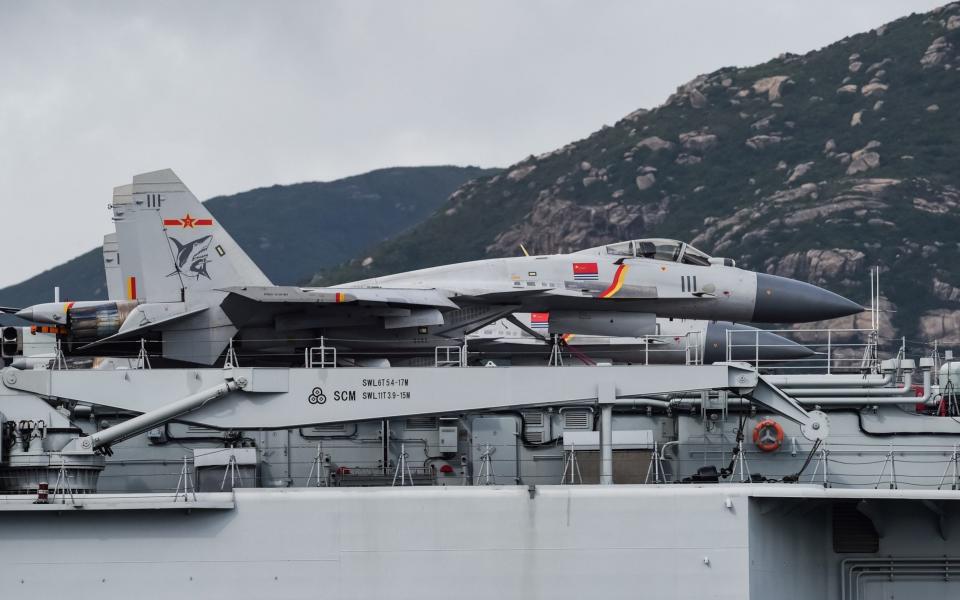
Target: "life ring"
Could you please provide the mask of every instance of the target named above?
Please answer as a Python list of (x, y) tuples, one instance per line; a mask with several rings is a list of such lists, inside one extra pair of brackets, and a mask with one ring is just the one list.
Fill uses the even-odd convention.
[(773, 452), (777, 450), (781, 447), (784, 436), (784, 432), (782, 427), (779, 423), (772, 419), (764, 419), (757, 424), (753, 431), (753, 442), (762, 452)]

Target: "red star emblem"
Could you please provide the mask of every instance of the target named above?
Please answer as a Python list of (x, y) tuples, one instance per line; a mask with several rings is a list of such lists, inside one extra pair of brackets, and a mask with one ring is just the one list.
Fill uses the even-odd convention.
[(164, 219), (163, 222), (164, 226), (188, 228), (193, 228), (213, 225), (213, 219), (209, 218), (193, 218), (188, 212), (183, 218), (177, 219)]

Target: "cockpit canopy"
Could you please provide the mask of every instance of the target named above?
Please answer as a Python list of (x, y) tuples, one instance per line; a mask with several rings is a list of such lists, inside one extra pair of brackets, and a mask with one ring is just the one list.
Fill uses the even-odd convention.
[(686, 243), (675, 240), (656, 238), (650, 238), (617, 243), (604, 247), (606, 254), (617, 256), (653, 259), (702, 266), (709, 266), (711, 257)]

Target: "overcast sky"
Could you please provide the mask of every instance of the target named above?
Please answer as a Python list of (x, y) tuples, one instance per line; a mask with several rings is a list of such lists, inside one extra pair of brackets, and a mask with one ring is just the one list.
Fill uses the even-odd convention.
[(640, 107), (655, 107), (682, 83), (723, 66), (756, 64), (786, 51), (802, 53), (916, 11), (926, 11), (944, 1), (902, 0), (556, 1), (483, 0), (296, 2), (29, 2), (0, 0), (0, 234), (5, 253), (0, 262), (0, 287), (15, 283), (95, 247), (112, 228), (107, 208), (113, 186), (128, 182), (134, 173), (172, 167), (201, 199), (277, 183), (333, 179), (386, 166), (440, 164), (504, 166), (582, 137)]

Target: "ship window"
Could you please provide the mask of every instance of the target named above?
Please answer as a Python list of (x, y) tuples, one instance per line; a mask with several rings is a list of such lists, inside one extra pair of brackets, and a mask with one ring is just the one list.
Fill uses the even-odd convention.
[(710, 266), (710, 257), (704, 253), (689, 245), (685, 245), (681, 261), (682, 263), (686, 264), (702, 266)]
[(675, 240), (661, 239), (648, 239), (635, 241), (637, 252), (637, 256), (644, 258), (649, 258), (666, 261), (676, 262), (679, 259), (683, 243)]
[(627, 242), (623, 242), (606, 246), (606, 252), (611, 255), (634, 257), (634, 244), (631, 240)]

